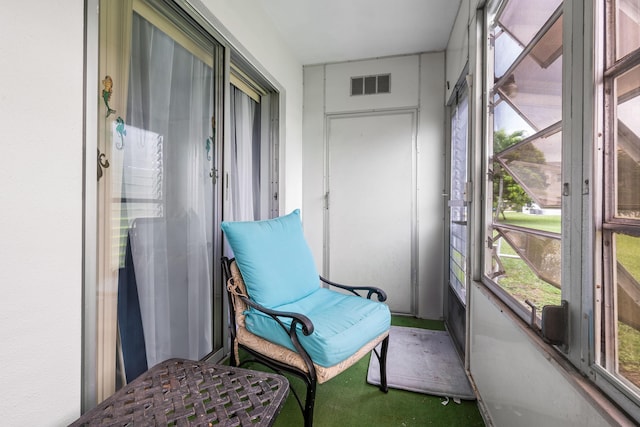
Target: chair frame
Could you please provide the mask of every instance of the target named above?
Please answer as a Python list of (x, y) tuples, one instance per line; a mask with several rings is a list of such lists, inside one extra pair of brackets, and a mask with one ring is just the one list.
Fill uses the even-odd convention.
[[(246, 296), (232, 293), (234, 286), (231, 265), (235, 260), (223, 256), (222, 261), (227, 291), (230, 322), (230, 330), (231, 342), (250, 354), (254, 358), (241, 361), (237, 360), (236, 351), (231, 351), (231, 362), (232, 366), (240, 367), (248, 362), (256, 362), (268, 367), (277, 373), (287, 372), (300, 378), (306, 384), (306, 396), (304, 405), (293, 387), (289, 387), (294, 395), (303, 414), (305, 427), (311, 427), (313, 423), (313, 414), (316, 394), (317, 380), (316, 370), (313, 361), (304, 347), (300, 342), (298, 336), (298, 324), (306, 337), (314, 332), (314, 325), (308, 317), (300, 313), (284, 312), (269, 309), (256, 303)], [(237, 332), (236, 315), (233, 300), (234, 296), (239, 297), (247, 306), (271, 316), (283, 329), (289, 336), (294, 347), (306, 366), (306, 371), (271, 358), (237, 342)], [(324, 284), (348, 291), (354, 295), (362, 297), (358, 292), (366, 292), (366, 298), (370, 299), (375, 294), (378, 301), (383, 302), (388, 298), (386, 294), (381, 288), (366, 286), (351, 286), (334, 282), (319, 276), (320, 281)], [(382, 341), (380, 352), (374, 347), (373, 351), (379, 361), (381, 382), (378, 388), (385, 393), (388, 392), (386, 369), (386, 362), (389, 340), (388, 334)], [(279, 318), (292, 318), (290, 326), (285, 325)]]

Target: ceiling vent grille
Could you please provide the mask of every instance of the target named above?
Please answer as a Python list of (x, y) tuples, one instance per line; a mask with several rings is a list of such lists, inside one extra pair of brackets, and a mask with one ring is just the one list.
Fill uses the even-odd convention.
[(364, 95), (368, 95), (386, 93), (390, 93), (390, 84), (391, 74), (379, 74), (381, 75), (365, 76), (351, 77), (351, 96)]

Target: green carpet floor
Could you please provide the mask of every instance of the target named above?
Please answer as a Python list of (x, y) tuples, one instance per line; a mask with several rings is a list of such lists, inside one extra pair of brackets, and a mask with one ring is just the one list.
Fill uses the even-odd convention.
[[(413, 426), (460, 426), (469, 427), (485, 425), (475, 401), (462, 401), (459, 405), (450, 400), (447, 406), (442, 405), (443, 398), (400, 390), (390, 389), (387, 394), (383, 393), (375, 386), (366, 383), (369, 357), (365, 357), (349, 369), (323, 384), (318, 385), (314, 414), (314, 427), (343, 427), (396, 426), (408, 427)], [(278, 427), (291, 427), (304, 425), (301, 411), (294, 396), (291, 392), (274, 425)], [(443, 330), (444, 326), (442, 322), (417, 319), (408, 317), (393, 316), (391, 325)], [(303, 399), (306, 391), (303, 382), (295, 377), (287, 375), (291, 386), (295, 388)], [(257, 363), (245, 366), (253, 369), (266, 370)]]

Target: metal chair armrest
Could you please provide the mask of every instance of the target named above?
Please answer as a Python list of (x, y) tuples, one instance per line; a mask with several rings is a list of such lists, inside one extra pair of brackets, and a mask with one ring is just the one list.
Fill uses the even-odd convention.
[(312, 334), (314, 330), (314, 326), (311, 320), (303, 314), (290, 312), (285, 312), (269, 309), (259, 304), (244, 296), (239, 296), (246, 304), (252, 308), (268, 315), (278, 322), (288, 333), (290, 332), (288, 327), (279, 318), (292, 318), (291, 329), (294, 329), (294, 323), (302, 325), (302, 331), (305, 336)]
[(324, 283), (341, 289), (346, 290), (357, 296), (361, 296), (358, 291), (367, 291), (366, 299), (371, 299), (372, 295), (376, 294), (378, 302), (384, 302), (387, 298), (385, 291), (377, 287), (369, 286), (352, 286), (333, 282), (321, 276), (320, 275), (320, 280)]

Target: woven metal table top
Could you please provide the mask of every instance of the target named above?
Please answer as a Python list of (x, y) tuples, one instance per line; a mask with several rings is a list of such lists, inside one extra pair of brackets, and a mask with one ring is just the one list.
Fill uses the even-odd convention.
[(151, 425), (174, 426), (271, 426), (285, 401), (289, 391), (289, 384), (284, 376), (245, 369), (180, 359), (171, 359), (157, 365), (143, 374), (77, 420), (70, 426), (146, 426)]

